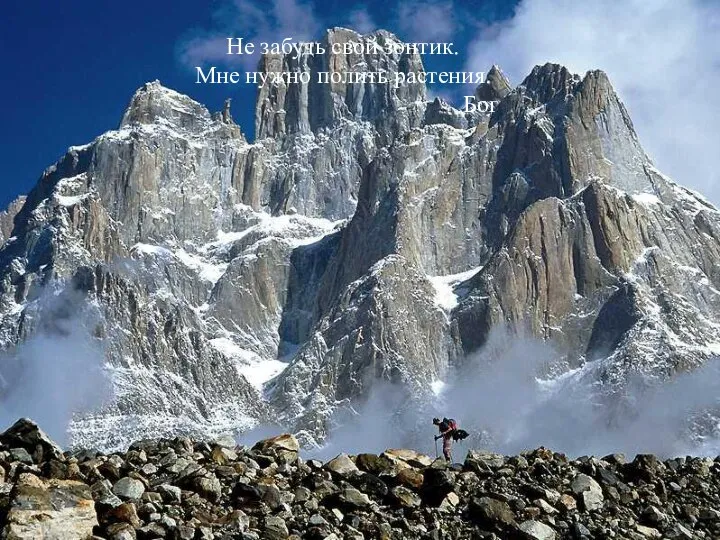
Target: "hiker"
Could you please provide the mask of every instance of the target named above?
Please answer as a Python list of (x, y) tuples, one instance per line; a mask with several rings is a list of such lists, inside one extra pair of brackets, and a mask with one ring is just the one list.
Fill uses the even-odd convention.
[(448, 462), (451, 462), (451, 450), (453, 435), (454, 431), (458, 428), (456, 422), (452, 419), (445, 418), (441, 421), (437, 418), (433, 418), (433, 424), (438, 426), (440, 434), (435, 437), (436, 441), (441, 438), (443, 439), (443, 455)]

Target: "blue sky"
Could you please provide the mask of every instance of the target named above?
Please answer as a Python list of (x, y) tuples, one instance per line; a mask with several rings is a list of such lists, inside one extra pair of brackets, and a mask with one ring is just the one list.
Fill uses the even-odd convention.
[[(604, 68), (629, 110), (644, 147), (662, 170), (720, 204), (720, 174), (715, 158), (720, 142), (718, 89), (720, 85), (720, 5), (717, 0), (470, 0), (369, 0), (365, 2), (306, 0), (165, 0), (100, 2), (87, 0), (11, 0), (3, 5), (0, 21), (0, 59), (3, 71), (0, 97), (6, 105), (0, 127), (0, 203), (2, 207), (19, 194), (29, 192), (45, 168), (55, 162), (69, 146), (86, 143), (105, 131), (116, 128), (133, 92), (145, 82), (157, 79), (167, 86), (189, 95), (216, 111), (227, 97), (233, 97), (233, 117), (251, 135), (255, 89), (249, 85), (197, 85), (193, 66), (223, 65), (226, 60), (216, 44), (228, 36), (257, 40), (318, 39), (324, 28), (341, 25), (364, 31), (385, 27), (407, 41), (454, 41), (459, 56), (425, 56), (426, 69), (484, 71), (497, 62), (517, 85), (535, 64), (551, 61), (562, 63), (577, 73)], [(456, 86), (430, 90), (445, 96), (454, 89), (457, 99), (463, 92)], [(240, 62), (235, 69), (249, 66)]]
[[(147, 81), (158, 79), (165, 85), (192, 96), (213, 110), (220, 110), (225, 97), (233, 97), (233, 115), (245, 132), (251, 134), (255, 89), (248, 85), (195, 85), (194, 63), (206, 66), (222, 63), (197, 52), (202, 42), (227, 35), (274, 39), (289, 37), (310, 38), (319, 36), (323, 28), (338, 25), (389, 29), (410, 40), (411, 35), (460, 41), (458, 58), (445, 57), (439, 69), (452, 66), (462, 69), (464, 47), (475, 33), (478, 24), (510, 15), (512, 6), (506, 2), (429, 2), (378, 1), (366, 2), (277, 0), (267, 3), (244, 0), (166, 0), (105, 2), (74, 0), (70, 2), (11, 0), (0, 18), (0, 57), (3, 73), (0, 97), (6, 105), (0, 130), (0, 206), (4, 207), (19, 194), (28, 192), (46, 167), (55, 162), (70, 145), (84, 144), (105, 131), (116, 128), (134, 90)], [(422, 21), (423, 12), (433, 17), (435, 31)]]

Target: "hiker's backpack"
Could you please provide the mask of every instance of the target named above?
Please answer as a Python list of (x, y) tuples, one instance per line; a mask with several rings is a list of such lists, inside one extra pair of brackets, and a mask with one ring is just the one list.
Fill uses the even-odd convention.
[(469, 436), (468, 432), (462, 429), (455, 429), (452, 434), (452, 436), (455, 441), (462, 440), (463, 440)]

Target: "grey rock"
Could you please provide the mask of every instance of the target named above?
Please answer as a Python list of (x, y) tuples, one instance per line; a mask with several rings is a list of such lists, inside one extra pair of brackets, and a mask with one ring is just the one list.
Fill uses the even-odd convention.
[(498, 469), (504, 466), (506, 461), (504, 456), (494, 453), (471, 450), (468, 453), (465, 460), (465, 468), (478, 469), (480, 472), (485, 471)]
[(137, 536), (135, 529), (133, 526), (127, 523), (115, 523), (108, 526), (106, 529), (108, 540), (136, 540)]
[(162, 484), (157, 486), (156, 490), (162, 497), (165, 502), (173, 504), (177, 504), (181, 502), (181, 490), (179, 487), (168, 484)]
[(285, 540), (289, 534), (285, 521), (281, 518), (276, 516), (269, 516), (265, 518), (265, 523), (263, 533), (263, 537), (269, 540)]
[(354, 488), (346, 488), (339, 494), (339, 499), (344, 506), (349, 507), (363, 508), (368, 506), (372, 503), (367, 495)]
[(578, 474), (572, 481), (571, 486), (572, 492), (581, 497), (585, 510), (592, 511), (603, 507), (604, 497), (601, 486), (592, 478), (584, 474)]
[(325, 467), (329, 470), (341, 476), (345, 476), (359, 471), (358, 467), (354, 463), (347, 454), (340, 454), (326, 464)]
[(112, 492), (112, 485), (108, 480), (103, 480), (97, 482), (91, 486), (92, 497), (99, 506), (114, 508), (122, 504), (122, 500)]
[(523, 522), (519, 525), (519, 529), (528, 539), (535, 540), (554, 540), (556, 537), (556, 532), (549, 526), (543, 523), (533, 520), (528, 520)]
[(409, 489), (402, 486), (396, 486), (391, 491), (393, 499), (397, 501), (398, 504), (404, 507), (411, 508), (419, 507), (421, 504), (421, 498), (415, 493)]
[(13, 461), (17, 461), (30, 464), (34, 462), (32, 457), (25, 448), (14, 448), (10, 450), (10, 456)]
[(213, 474), (210, 474), (194, 478), (189, 484), (191, 488), (201, 496), (212, 502), (215, 502), (219, 500), (222, 494), (222, 486), (217, 477)]
[(471, 517), (480, 524), (484, 524), (490, 526), (498, 525), (503, 526), (507, 526), (515, 523), (515, 516), (509, 505), (503, 501), (488, 497), (481, 497), (472, 500), (470, 507)]
[(117, 481), (112, 487), (112, 491), (115, 495), (124, 500), (139, 500), (145, 491), (145, 486), (141, 481), (134, 478), (124, 477)]

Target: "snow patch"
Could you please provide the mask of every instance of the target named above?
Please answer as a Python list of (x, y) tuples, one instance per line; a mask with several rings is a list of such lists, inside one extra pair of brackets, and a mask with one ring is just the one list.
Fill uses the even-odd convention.
[(80, 203), (88, 197), (88, 193), (83, 195), (69, 196), (55, 195), (55, 199), (59, 205), (65, 207), (69, 207), (74, 206)]
[(294, 247), (315, 243), (336, 229), (344, 220), (334, 222), (326, 219), (309, 217), (298, 215), (283, 215), (275, 216), (262, 212), (254, 212), (253, 217), (257, 218), (259, 222), (241, 231), (229, 232), (219, 231), (215, 241), (208, 244), (200, 249), (204, 252), (221, 252), (228, 249), (235, 243), (240, 241), (251, 235), (256, 235), (263, 240), (270, 238), (280, 239)]
[(214, 284), (218, 282), (227, 269), (228, 263), (215, 263), (209, 262), (198, 256), (189, 253), (183, 249), (175, 253), (176, 258), (181, 261), (184, 265), (198, 273), (200, 279)]
[(220, 337), (210, 340), (210, 344), (219, 352), (228, 357), (236, 361), (236, 366), (238, 373), (242, 375), (247, 381), (261, 392), (266, 383), (277, 376), (284, 371), (288, 364), (279, 360), (273, 359), (263, 358), (255, 353), (239, 346), (228, 337)]
[(451, 311), (459, 304), (459, 298), (455, 290), (456, 285), (471, 278), (480, 271), (483, 267), (476, 267), (461, 273), (451, 275), (439, 276), (428, 276), (429, 280), (435, 289), (435, 296), (434, 300), (436, 304), (445, 311)]
[(142, 243), (137, 243), (131, 247), (131, 254), (147, 256), (148, 255), (163, 259), (172, 259), (177, 261), (196, 273), (201, 280), (214, 284), (218, 282), (228, 267), (228, 263), (221, 263), (211, 262), (198, 255), (189, 253), (184, 249), (173, 251), (168, 248), (160, 246)]
[(633, 200), (639, 203), (646, 205), (654, 205), (661, 204), (660, 198), (656, 195), (651, 193), (644, 192), (642, 193), (637, 193), (632, 195)]
[(142, 243), (137, 243), (131, 247), (130, 252), (134, 254), (147, 255), (152, 255), (160, 257), (172, 257), (172, 252), (167, 248), (160, 246)]

